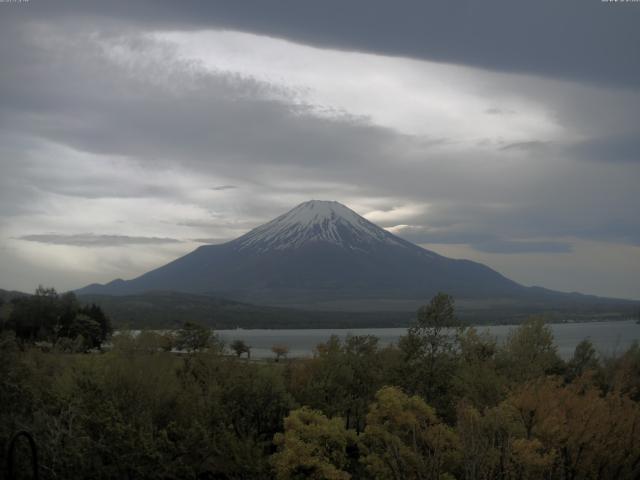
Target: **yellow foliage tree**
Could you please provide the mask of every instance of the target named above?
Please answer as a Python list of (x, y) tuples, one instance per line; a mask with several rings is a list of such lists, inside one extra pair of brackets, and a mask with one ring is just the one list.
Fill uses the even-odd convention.
[(284, 433), (277, 433), (274, 438), (274, 443), (280, 450), (272, 456), (272, 464), (279, 480), (305, 479), (326, 480), (349, 480), (350, 474), (346, 471), (349, 461), (347, 453), (348, 446), (355, 445), (356, 440), (354, 432), (345, 428), (343, 420), (339, 418), (330, 419), (317, 410), (313, 410), (307, 407), (303, 407), (292, 411), (284, 421)]
[(361, 459), (372, 478), (379, 479), (438, 479), (447, 478), (449, 470), (457, 453), (458, 438), (452, 429), (440, 422), (433, 408), (428, 405), (418, 396), (409, 397), (396, 387), (385, 387), (378, 392), (367, 416), (367, 425), (361, 440), (363, 455)]

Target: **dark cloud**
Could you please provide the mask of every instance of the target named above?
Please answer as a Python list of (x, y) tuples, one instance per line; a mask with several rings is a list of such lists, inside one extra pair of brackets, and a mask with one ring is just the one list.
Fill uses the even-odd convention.
[(511, 151), (516, 150), (534, 152), (539, 152), (544, 150), (550, 147), (550, 142), (540, 141), (533, 141), (519, 142), (506, 145), (500, 148), (500, 150), (505, 151)]
[(635, 3), (573, 0), (521, 2), (501, 0), (443, 2), (367, 0), (304, 2), (296, 0), (250, 0), (239, 2), (186, 0), (179, 2), (167, 0), (126, 1), (120, 0), (59, 0), (18, 5), (1, 5), (9, 21), (79, 17), (83, 22), (101, 20), (137, 25), (149, 29), (171, 29), (176, 30), (214, 28), (233, 29), (285, 38), (318, 46), (402, 56), (460, 64), (511, 72), (521, 72), (636, 88), (640, 87), (640, 28), (640, 10)]
[(240, 188), (234, 185), (221, 185), (219, 186), (211, 187), (211, 190), (218, 191), (230, 190)]
[(568, 153), (572, 155), (576, 158), (601, 162), (622, 163), (633, 162), (640, 163), (640, 137), (637, 132), (630, 135), (614, 135), (607, 137), (597, 137), (581, 142), (572, 145), (568, 147)]
[[(215, 228), (221, 228), (238, 230), (248, 230), (258, 225), (260, 221), (241, 220), (240, 219), (231, 221), (227, 219), (215, 218), (209, 218), (211, 219), (195, 220), (188, 220), (176, 222), (168, 222), (164, 221), (164, 223), (171, 223), (178, 226), (198, 228), (208, 229)], [(272, 210), (262, 216), (263, 219), (268, 218), (270, 219), (269, 215), (276, 215), (283, 212), (277, 210)]]
[(92, 176), (84, 176), (72, 178), (58, 178), (54, 181), (52, 177), (32, 176), (33, 185), (42, 191), (62, 195), (87, 199), (114, 198), (157, 198), (178, 197), (180, 193), (178, 189), (172, 186), (148, 185), (143, 182), (137, 183), (132, 180), (126, 181), (116, 176), (108, 177), (99, 174)]
[(573, 250), (572, 244), (566, 242), (552, 241), (528, 241), (516, 240), (518, 241), (499, 239), (492, 239), (492, 240), (479, 243), (470, 244), (473, 248), (479, 251), (489, 253), (509, 254), (532, 253), (571, 253)]
[[(233, 176), (245, 168), (255, 172), (261, 166), (328, 166), (357, 165), (385, 154), (388, 158), (413, 140), (389, 129), (359, 121), (351, 117), (325, 118), (316, 116), (312, 106), (291, 104), (280, 97), (283, 89), (267, 83), (229, 73), (208, 73), (176, 58), (152, 42), (135, 36), (106, 38), (126, 50), (148, 54), (144, 63), (117, 65), (107, 57), (99, 41), (87, 35), (62, 38), (47, 32), (24, 30), (14, 40), (14, 47), (42, 52), (32, 64), (15, 55), (7, 56), (5, 65), (12, 74), (0, 77), (0, 88), (10, 100), (0, 106), (0, 124), (9, 132), (24, 132), (86, 152), (147, 160), (156, 163), (161, 160), (188, 165), (205, 166)], [(50, 34), (56, 49), (46, 44), (33, 45), (33, 36), (41, 33), (45, 39)]]
[(495, 107), (485, 110), (486, 115), (487, 114), (492, 115), (512, 115), (516, 113), (514, 110), (503, 109)]
[(197, 243), (210, 244), (219, 244), (224, 243), (232, 239), (209, 238), (208, 238), (195, 238), (190, 240)]
[(25, 235), (17, 238), (20, 240), (56, 245), (66, 245), (84, 247), (106, 247), (130, 245), (156, 245), (174, 243), (181, 243), (179, 239), (160, 237), (150, 237), (119, 235), (102, 235), (90, 233), (76, 234), (64, 234), (48, 233), (46, 234), (35, 234)]
[(514, 240), (502, 238), (492, 234), (483, 232), (469, 228), (435, 229), (426, 226), (412, 225), (400, 229), (395, 233), (399, 236), (414, 243), (423, 244), (461, 244), (468, 245), (478, 251), (488, 253), (513, 254), (522, 253), (569, 253), (573, 251), (571, 244), (567, 242), (539, 240)]
[(395, 234), (413, 243), (422, 244), (469, 244), (481, 242), (485, 242), (493, 238), (492, 236), (481, 232), (472, 232), (465, 229), (435, 229), (429, 226), (411, 225), (407, 225), (394, 231)]

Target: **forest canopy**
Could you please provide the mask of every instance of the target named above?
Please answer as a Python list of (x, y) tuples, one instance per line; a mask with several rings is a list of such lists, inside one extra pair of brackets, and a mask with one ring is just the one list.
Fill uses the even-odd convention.
[[(484, 332), (458, 324), (452, 298), (441, 294), (419, 311), (414, 325), (397, 345), (382, 346), (375, 336), (331, 337), (317, 346), (313, 358), (288, 358), (279, 345), (272, 360), (252, 360), (243, 348), (225, 349), (210, 330), (188, 325), (173, 338), (153, 331), (135, 336), (125, 332), (113, 338), (112, 347), (99, 353), (41, 348), (36, 342), (77, 331), (73, 325), (86, 307), (73, 308), (74, 317), (63, 317), (72, 299), (44, 291), (29, 305), (20, 306), (26, 314), (45, 305), (55, 309), (59, 314), (34, 325), (27, 335), (5, 328), (0, 339), (0, 447), (4, 452), (16, 431), (29, 431), (37, 445), (40, 478), (82, 479), (86, 478), (171, 479), (184, 478), (275, 479), (636, 479), (640, 473), (640, 348), (637, 343), (619, 356), (600, 356), (588, 341), (581, 342), (568, 362), (558, 356), (551, 331), (540, 318), (533, 318), (514, 330), (503, 344)], [(29, 478), (29, 454), (22, 443), (15, 453), (15, 465)], [(172, 351), (176, 338), (190, 346), (179, 353)]]

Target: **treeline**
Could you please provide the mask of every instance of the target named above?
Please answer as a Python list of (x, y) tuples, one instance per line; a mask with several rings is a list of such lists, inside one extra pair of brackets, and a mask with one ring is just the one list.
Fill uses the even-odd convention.
[[(373, 336), (332, 337), (318, 346), (313, 358), (258, 362), (223, 354), (215, 337), (192, 325), (177, 336), (191, 346), (189, 353), (170, 353), (159, 335), (115, 335), (112, 350), (101, 354), (71, 354), (25, 347), (6, 331), (0, 343), (0, 441), (4, 450), (11, 435), (20, 429), (32, 432), (39, 450), (40, 478), (95, 479), (269, 479), (634, 479), (640, 476), (640, 347), (637, 343), (619, 357), (600, 357), (588, 341), (580, 343), (570, 361), (563, 361), (556, 352), (551, 332), (540, 319), (532, 319), (514, 330), (503, 345), (485, 333), (456, 324), (452, 298), (440, 294), (419, 311), (415, 324), (396, 346), (381, 346)], [(26, 454), (19, 452), (15, 461), (26, 462)]]
[[(98, 305), (92, 304), (81, 305), (74, 293), (70, 292), (60, 294), (53, 288), (47, 288), (39, 286), (33, 295), (22, 295), (13, 297), (9, 302), (8, 319), (0, 318), (0, 331), (8, 330), (14, 333), (17, 340), (22, 343), (38, 343), (42, 346), (56, 347), (60, 350), (77, 352), (100, 348), (102, 344), (112, 332), (112, 328), (110, 320)], [(1, 300), (0, 307), (6, 302)]]

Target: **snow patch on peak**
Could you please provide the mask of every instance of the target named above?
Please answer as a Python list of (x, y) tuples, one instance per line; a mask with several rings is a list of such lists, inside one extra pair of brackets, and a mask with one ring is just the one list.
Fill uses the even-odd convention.
[(240, 249), (251, 248), (261, 251), (274, 250), (295, 249), (312, 242), (324, 242), (355, 250), (365, 250), (377, 244), (383, 244), (407, 247), (406, 243), (383, 229), (370, 222), (339, 202), (329, 201), (312, 200), (301, 204), (288, 212), (267, 223), (252, 230), (235, 241)]
[(356, 213), (347, 207), (335, 201), (328, 201), (312, 200), (303, 203), (269, 223), (277, 222), (281, 224), (298, 224), (302, 226), (310, 226), (316, 224), (321, 224), (326, 221), (334, 221), (339, 218), (351, 224), (357, 225), (361, 217)]

